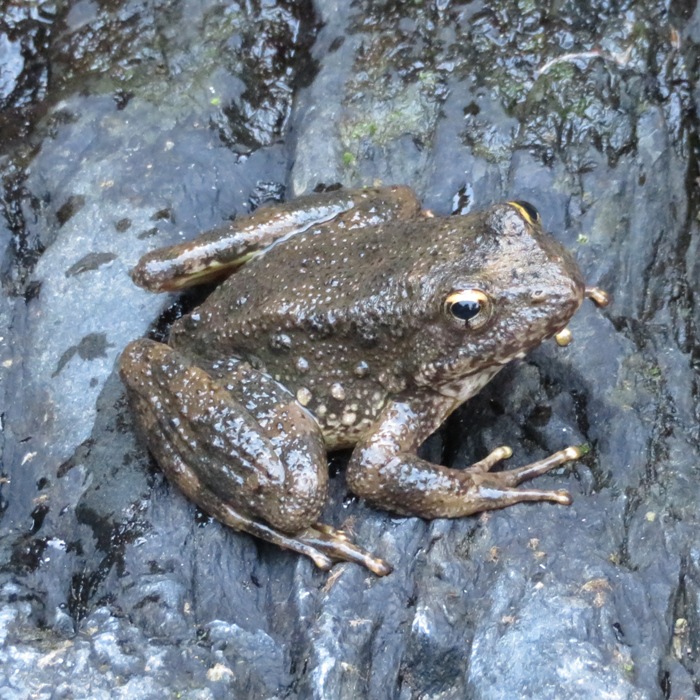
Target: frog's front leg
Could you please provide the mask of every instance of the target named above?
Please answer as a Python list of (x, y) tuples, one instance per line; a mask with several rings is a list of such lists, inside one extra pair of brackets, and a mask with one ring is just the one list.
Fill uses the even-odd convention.
[(144, 339), (130, 343), (120, 359), (120, 370), (136, 420), (136, 427), (167, 477), (204, 510), (227, 525), (311, 557), (318, 566), (327, 570), (337, 560), (354, 561), (381, 575), (390, 572), (388, 565), (351, 543), (343, 533), (316, 522), (325, 503), (328, 479), (325, 448), (318, 424), (282, 385), (243, 362), (234, 359), (201, 368), (167, 345)]
[(550, 491), (535, 489), (516, 489), (517, 485), (581, 456), (580, 448), (569, 447), (545, 459), (518, 469), (494, 473), (490, 471), (495, 464), (511, 455), (510, 448), (501, 447), (467, 469), (459, 470), (431, 463), (418, 457), (415, 451), (454, 408), (454, 399), (427, 392), (419, 396), (395, 401), (386, 407), (372, 433), (355, 447), (348, 469), (348, 484), (353, 492), (378, 506), (401, 514), (429, 518), (457, 518), (526, 501), (551, 501), (566, 505), (571, 504), (571, 496), (565, 491)]

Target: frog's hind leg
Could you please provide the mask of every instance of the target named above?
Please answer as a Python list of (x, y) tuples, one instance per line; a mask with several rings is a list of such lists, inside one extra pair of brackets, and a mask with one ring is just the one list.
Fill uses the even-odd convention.
[(138, 340), (127, 346), (120, 361), (120, 368), (139, 431), (166, 476), (201, 508), (232, 528), (245, 531), (281, 546), (308, 555), (320, 568), (327, 568), (336, 560), (356, 561), (379, 573), (388, 573), (386, 564), (351, 544), (343, 534), (316, 523), (326, 499), (327, 475), (325, 448), (320, 431), (314, 420), (281, 385), (245, 364), (231, 360), (225, 368), (213, 366), (206, 369), (193, 365), (182, 355), (168, 346), (148, 340)]
[(381, 577), (392, 572), (392, 568), (387, 562), (370, 554), (350, 541), (344, 532), (321, 523), (316, 523), (293, 535), (275, 529), (263, 522), (243, 515), (230, 505), (216, 498), (211, 490), (190, 481), (186, 484), (169, 477), (184, 493), (190, 493), (193, 489), (198, 495), (191, 498), (198, 506), (228, 527), (252, 535), (281, 547), (309, 557), (317, 567), (323, 570), (329, 570), (335, 562), (344, 561), (359, 564)]
[(257, 254), (283, 239), (316, 228), (320, 231), (331, 222), (336, 226), (350, 230), (396, 220), (405, 220), (418, 216), (421, 206), (412, 190), (403, 185), (310, 194), (283, 204), (260, 208), (250, 215), (242, 217), (202, 235), (191, 241), (155, 250), (142, 257), (131, 273), (135, 283), (152, 291), (172, 291), (224, 279)]

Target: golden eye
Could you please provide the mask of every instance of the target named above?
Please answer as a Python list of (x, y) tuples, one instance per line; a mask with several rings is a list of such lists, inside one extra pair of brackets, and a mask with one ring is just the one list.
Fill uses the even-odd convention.
[(444, 313), (465, 327), (476, 330), (481, 327), (490, 319), (492, 306), (490, 299), (485, 293), (478, 289), (471, 288), (451, 292), (444, 301)]
[(528, 223), (532, 224), (540, 222), (541, 217), (537, 209), (531, 204), (526, 201), (520, 200), (513, 201), (509, 201), (508, 204), (514, 207)]

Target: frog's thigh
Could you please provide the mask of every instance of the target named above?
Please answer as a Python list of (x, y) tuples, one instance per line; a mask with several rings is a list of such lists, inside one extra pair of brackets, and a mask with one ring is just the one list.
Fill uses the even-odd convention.
[[(326, 497), (327, 475), (324, 445), (317, 425), (283, 388), (277, 385), (271, 399), (260, 401), (257, 407), (245, 400), (228, 377), (225, 384), (201, 368), (190, 364), (186, 358), (168, 346), (148, 340), (138, 340), (127, 346), (120, 361), (120, 367), (139, 430), (165, 474), (181, 488), (189, 498), (211, 513), (216, 502), (224, 502), (244, 518), (260, 519), (285, 532), (297, 532), (317, 520)], [(258, 374), (262, 393), (270, 379)], [(247, 376), (248, 389), (254, 389), (255, 375)]]
[(377, 505), (402, 514), (431, 518), (464, 516), (521, 502), (546, 500), (564, 504), (572, 502), (567, 492), (513, 488), (521, 482), (542, 474), (576, 457), (573, 453), (565, 450), (535, 464), (515, 470), (492, 473), (488, 471), (494, 463), (508, 454), (502, 447), (472, 469), (458, 470), (431, 463), (418, 457), (415, 452), (428, 435), (436, 429), (452, 408), (451, 400), (438, 396), (427, 399), (424, 395), (418, 400), (396, 401), (385, 408), (373, 433), (356, 446), (348, 467), (347, 480), (351, 491)]

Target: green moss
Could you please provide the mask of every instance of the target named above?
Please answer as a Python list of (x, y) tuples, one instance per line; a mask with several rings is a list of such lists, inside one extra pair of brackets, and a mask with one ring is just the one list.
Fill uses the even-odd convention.
[(659, 380), (662, 376), (662, 370), (658, 365), (654, 365), (649, 368), (647, 373), (649, 377), (654, 380)]

